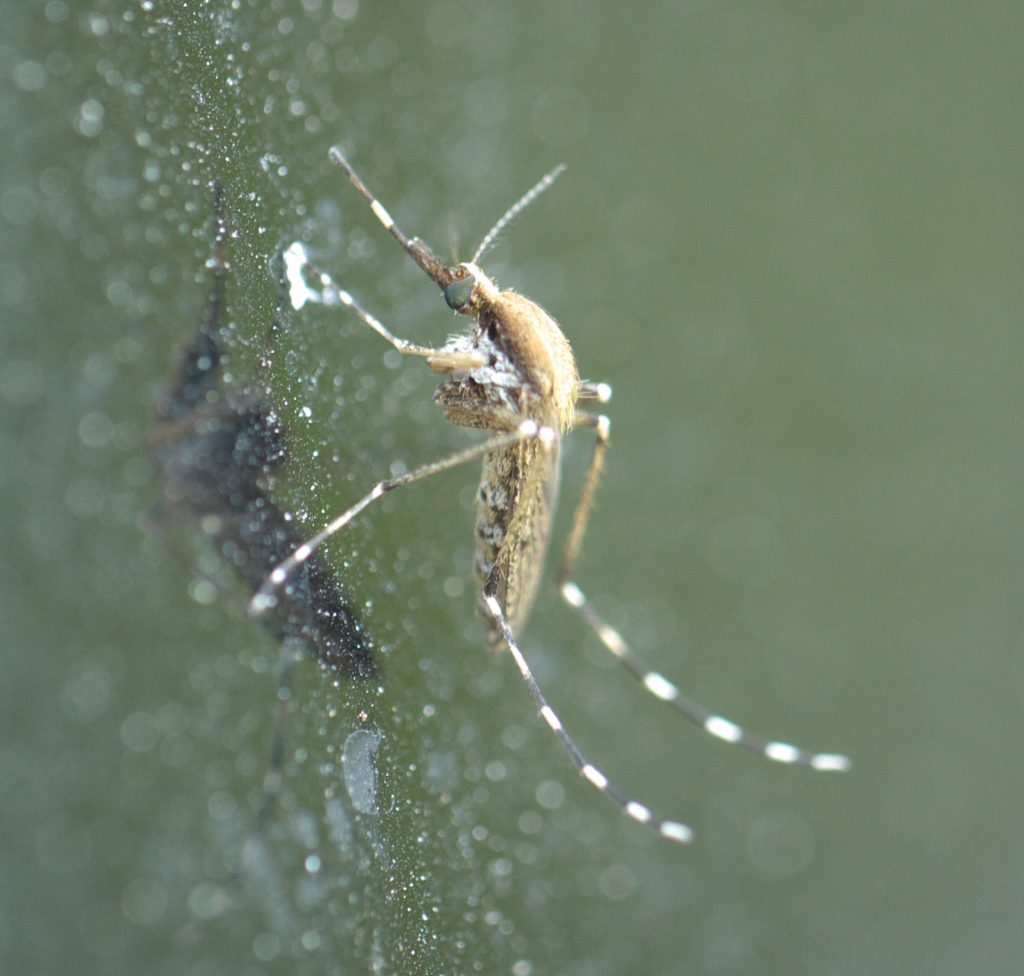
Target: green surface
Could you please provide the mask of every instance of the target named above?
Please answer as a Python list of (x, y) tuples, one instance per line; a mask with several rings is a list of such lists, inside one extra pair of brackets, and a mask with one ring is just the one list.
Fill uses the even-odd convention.
[[(4, 353), (0, 368), (0, 489), (3, 503), (0, 968), (12, 973), (758, 974), (796, 976), (1018, 974), (1024, 949), (1021, 608), (1022, 116), (1019, 3), (694, 4), (263, 2), (50, 3), (4, 4), (0, 226)], [(389, 497), (329, 550), (382, 649), (383, 690), (336, 687), (311, 664), (299, 668), (288, 735), (288, 776), (266, 845), (245, 848), (273, 731), (276, 649), (231, 601), (215, 600), (138, 524), (158, 496), (144, 448), (155, 397), (180, 345), (200, 321), (206, 291), (211, 177), (224, 181), (232, 226), (233, 373), (252, 375), (276, 298), (267, 256), (298, 238), (385, 322), (414, 341), (437, 342), (458, 324), (326, 158), (339, 140), (406, 231), (465, 257), (508, 204), (558, 161), (569, 171), (504, 234), (485, 266), (558, 316), (587, 378), (612, 383), (613, 446), (578, 581), (643, 654), (700, 700), (755, 729), (854, 756), (855, 770), (843, 778), (775, 767), (697, 734), (618, 671), (554, 596), (541, 598), (523, 644), (554, 704), (588, 753), (632, 794), (696, 828), (692, 849), (659, 844), (573, 775), (507, 660), (484, 650), (471, 587), (473, 471), (455, 472)], [(314, 526), (384, 476), (467, 442), (430, 402), (433, 379), (340, 312), (311, 307), (291, 317), (273, 372), (294, 458), (278, 494)], [(353, 729), (378, 732), (379, 815), (359, 814), (341, 781), (341, 753)], [(578, 433), (567, 450), (566, 494), (583, 476), (589, 437)], [(242, 885), (221, 887), (241, 862)]]

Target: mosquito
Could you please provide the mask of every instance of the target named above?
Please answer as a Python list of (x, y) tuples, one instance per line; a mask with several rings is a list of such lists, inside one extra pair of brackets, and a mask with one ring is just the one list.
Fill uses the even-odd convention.
[(491, 646), (508, 648), (541, 716), (582, 776), (633, 820), (678, 843), (690, 843), (694, 831), (683, 822), (664, 818), (622, 791), (584, 755), (542, 693), (517, 639), (526, 623), (536, 595), (559, 488), (561, 439), (574, 428), (582, 426), (594, 431), (594, 447), (555, 579), (560, 594), (645, 689), (718, 739), (756, 752), (776, 762), (830, 771), (846, 770), (851, 763), (843, 754), (810, 752), (788, 743), (759, 737), (685, 697), (674, 683), (642, 662), (621, 635), (594, 611), (573, 579), (609, 441), (609, 417), (586, 409), (587, 401), (608, 402), (612, 391), (607, 384), (581, 381), (570, 345), (554, 319), (538, 304), (511, 289), (501, 289), (479, 266), (480, 257), (511, 220), (553, 183), (565, 167), (553, 169), (506, 211), (483, 239), (471, 261), (448, 266), (420, 238), (408, 238), (354, 169), (340, 147), (329, 153), (390, 235), (442, 291), (445, 302), (455, 312), (473, 319), (472, 329), (438, 347), (419, 345), (396, 336), (325, 272), (308, 265), (326, 303), (345, 306), (403, 355), (424, 358), (429, 368), (443, 376), (434, 397), (451, 424), (488, 431), (488, 437), (474, 445), (374, 485), (369, 492), (292, 553), (271, 572), (249, 604), (255, 616), (273, 607), (294, 573), (328, 540), (385, 493), (481, 458), (482, 474), (477, 499), (474, 575), (478, 588), (478, 606)]

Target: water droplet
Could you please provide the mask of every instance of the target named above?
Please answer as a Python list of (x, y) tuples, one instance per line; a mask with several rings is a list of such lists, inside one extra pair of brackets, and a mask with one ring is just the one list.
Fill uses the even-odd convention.
[(345, 786), (353, 806), (357, 812), (375, 815), (378, 813), (377, 804), (377, 773), (373, 761), (382, 737), (379, 732), (363, 729), (359, 729), (350, 734), (345, 743), (343, 750), (342, 761)]

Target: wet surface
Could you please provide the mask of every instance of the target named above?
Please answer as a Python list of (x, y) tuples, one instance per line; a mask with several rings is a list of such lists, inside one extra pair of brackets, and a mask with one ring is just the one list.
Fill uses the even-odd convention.
[[(1021, 365), (1019, 3), (943, 11), (928, 3), (843, 7), (418, 5), (410, 14), (342, 0), (74, 5), (53, 1), (10, 6), (0, 47), (0, 108), (9, 142), (0, 179), (0, 285), (6, 348), (0, 364), (3, 658), (0, 770), (4, 784), (0, 954), (10, 971), (191, 973), (603, 973), (1017, 975), (1021, 947), (1017, 769), (1024, 684), (1020, 664)], [(577, 779), (538, 718), (509, 656), (486, 651), (471, 584), (474, 474), (452, 474), (385, 499), (325, 548), (322, 561), (372, 640), (380, 676), (358, 682), (305, 654), (279, 689), (280, 640), (243, 610), (252, 578), (225, 568), (223, 547), (240, 529), (194, 532), (182, 509), (235, 511), (216, 485), (192, 476), (240, 455), (263, 459), (234, 470), (238, 498), (262, 495), (265, 466), (283, 448), (268, 499), (302, 538), (386, 478), (466, 444), (430, 402), (435, 382), (335, 307), (290, 308), (269, 343), (281, 296), (268, 260), (294, 242), (399, 335), (438, 343), (456, 326), (438, 295), (346, 186), (326, 152), (340, 141), (404, 228), (464, 257), (515, 197), (561, 161), (568, 171), (485, 255), (487, 273), (540, 302), (559, 319), (587, 379), (611, 383), (612, 445), (578, 579), (595, 606), (681, 691), (753, 729), (852, 755), (845, 778), (776, 767), (703, 737), (632, 684), (546, 589), (524, 636), (524, 650), (558, 713), (602, 768), (699, 831), (689, 850), (664, 849)], [(210, 180), (219, 177), (232, 218), (223, 351), (215, 427), (184, 426), (154, 470), (147, 438), (179, 344), (195, 340), (210, 290)], [(290, 718), (274, 815), (252, 843), (278, 712)], [(173, 483), (181, 560), (139, 526)], [(578, 490), (590, 441), (567, 440), (563, 490)]]

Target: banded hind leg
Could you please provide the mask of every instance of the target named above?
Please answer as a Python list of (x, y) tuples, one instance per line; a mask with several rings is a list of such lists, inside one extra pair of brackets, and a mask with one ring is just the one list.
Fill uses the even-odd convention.
[(842, 754), (813, 752), (787, 742), (750, 733), (736, 723), (683, 695), (677, 685), (648, 665), (633, 651), (619, 632), (605, 621), (589, 604), (583, 592), (572, 579), (593, 505), (594, 497), (609, 440), (610, 420), (604, 415), (581, 413), (576, 416), (579, 424), (593, 428), (596, 434), (594, 449), (573, 519), (556, 579), (560, 594), (594, 632), (607, 650), (622, 663), (650, 694), (672, 706), (676, 711), (717, 739), (750, 750), (778, 763), (804, 766), (821, 771), (844, 771), (850, 767), (850, 760)]

